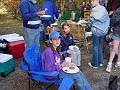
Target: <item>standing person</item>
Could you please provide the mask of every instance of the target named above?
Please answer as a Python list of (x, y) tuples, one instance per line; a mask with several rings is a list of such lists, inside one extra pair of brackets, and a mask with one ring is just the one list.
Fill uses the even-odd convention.
[(111, 16), (112, 27), (111, 25), (113, 33), (112, 34), (113, 43), (112, 50), (110, 53), (110, 56), (108, 64), (106, 70), (107, 72), (111, 72), (112, 66), (112, 62), (117, 51), (118, 51), (118, 59), (115, 65), (116, 68), (120, 68), (120, 6), (119, 4), (119, 8), (114, 12), (112, 18)]
[(99, 0), (92, 0), (92, 2), (91, 2), (93, 9), (92, 7), (91, 14), (89, 20), (89, 24), (91, 28), (92, 33), (92, 37), (93, 51), (92, 61), (88, 63), (89, 66), (94, 68), (98, 68), (98, 67), (103, 65), (103, 54), (102, 50), (103, 52), (101, 45), (103, 41), (104, 35), (105, 35), (107, 34), (110, 21), (109, 16), (106, 9), (105, 8), (105, 7), (99, 4)]
[[(49, 26), (55, 22), (55, 17), (56, 17), (56, 19), (58, 19), (59, 15), (57, 8), (56, 8), (56, 5), (54, 4), (52, 0), (47, 0), (41, 5), (41, 8), (40, 8), (41, 10), (45, 11), (45, 15), (50, 15), (50, 17), (45, 17), (40, 19), (42, 19), (43, 24), (46, 27)], [(54, 16), (56, 16), (54, 17)]]
[[(77, 89), (75, 90), (92, 90), (91, 86), (90, 85), (86, 79), (86, 78), (81, 71), (77, 72), (78, 73), (73, 73), (71, 74), (63, 72), (61, 69), (65, 67), (74, 67), (75, 65), (69, 62), (70, 63), (66, 62), (63, 62), (61, 65), (60, 61), (61, 63), (61, 58), (60, 58), (61, 56), (59, 51), (60, 41), (60, 36), (59, 32), (53, 31), (55, 32), (53, 32), (49, 35), (49, 39), (51, 44), (50, 47), (46, 48), (46, 49), (43, 53), (42, 58), (41, 62), (42, 60), (42, 67), (43, 71), (50, 72), (54, 71), (58, 71), (59, 73), (59, 78), (62, 79), (67, 76), (71, 77), (74, 81)], [(56, 77), (45, 77), (48, 79), (54, 79), (58, 77)]]
[(120, 0), (108, 0), (107, 6), (107, 10), (110, 16), (112, 16), (113, 12), (119, 7)]
[(40, 45), (39, 41), (40, 37), (39, 26), (40, 23), (32, 24), (27, 23), (30, 21), (37, 20), (39, 20), (39, 16), (40, 16), (45, 13), (41, 12), (43, 11), (38, 11), (38, 7), (36, 6), (37, 0), (22, 0), (20, 4), (20, 10), (23, 22), (23, 31), (24, 39), (26, 44), (26, 48), (30, 47), (33, 43), (36, 43), (39, 47)]

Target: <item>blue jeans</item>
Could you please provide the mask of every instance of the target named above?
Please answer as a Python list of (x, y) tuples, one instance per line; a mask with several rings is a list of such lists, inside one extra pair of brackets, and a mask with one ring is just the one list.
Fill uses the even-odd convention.
[(23, 28), (23, 34), (26, 46), (26, 48), (30, 47), (34, 42), (39, 48), (40, 46), (40, 33), (39, 28), (37, 29), (32, 29), (24, 27)]
[(98, 37), (96, 35), (92, 35), (92, 39), (93, 49), (93, 55), (91, 63), (93, 66), (98, 67), (100, 63), (101, 65), (103, 62), (103, 51), (101, 45), (103, 44), (103, 40), (104, 36)]
[(61, 70), (59, 73), (59, 78), (61, 79), (62, 77), (62, 79), (67, 76), (72, 78), (74, 81), (76, 86), (76, 90), (92, 90), (92, 89), (86, 78), (81, 71), (77, 73), (73, 73), (73, 74), (66, 73)]

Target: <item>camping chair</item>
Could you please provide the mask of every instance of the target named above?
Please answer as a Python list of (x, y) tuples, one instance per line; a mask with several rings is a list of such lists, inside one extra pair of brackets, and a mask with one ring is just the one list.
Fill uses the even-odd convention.
[[(29, 90), (31, 89), (31, 85), (30, 87), (31, 83), (30, 85), (31, 80), (34, 81), (36, 81), (40, 83), (47, 83), (51, 84), (47, 86), (46, 89), (47, 89), (54, 84), (59, 85), (61, 81), (62, 80), (57, 79), (49, 80), (45, 77), (48, 76), (52, 76), (57, 77), (59, 73), (60, 72), (53, 71), (55, 72), (43, 72), (42, 69), (41, 59), (42, 55), (41, 57), (41, 52), (40, 52), (38, 47), (34, 44), (29, 48), (27, 48), (24, 52), (24, 56), (25, 60), (22, 61), (20, 65), (20, 69), (28, 72), (29, 79), (28, 77), (29, 81)], [(67, 88), (66, 90), (68, 90)]]

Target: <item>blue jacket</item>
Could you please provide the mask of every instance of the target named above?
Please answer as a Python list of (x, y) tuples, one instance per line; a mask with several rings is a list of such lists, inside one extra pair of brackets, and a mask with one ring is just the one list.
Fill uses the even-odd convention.
[(73, 36), (74, 35), (70, 34), (68, 35), (66, 36), (68, 37), (63, 37), (65, 36), (61, 35), (61, 44), (62, 48), (61, 51), (65, 51), (69, 49), (69, 46), (74, 45)]
[(28, 21), (36, 20), (40, 19), (39, 18), (36, 13), (37, 13), (38, 9), (38, 7), (29, 0), (22, 0), (20, 4), (20, 10), (23, 22), (23, 26), (27, 28), (34, 29), (35, 29), (39, 28), (39, 24), (35, 25), (28, 24)]
[(55, 22), (54, 17), (55, 14), (56, 18), (60, 17), (59, 16), (58, 10), (57, 9), (55, 5), (52, 0), (46, 0), (41, 6), (41, 10), (45, 10), (45, 14), (47, 15), (51, 15), (51, 17), (47, 18), (40, 18), (43, 20), (50, 20), (53, 24)]
[[(108, 31), (108, 28), (110, 23), (110, 19), (109, 19), (109, 16), (106, 9), (103, 6), (99, 5), (96, 11), (95, 11), (95, 14), (93, 13), (93, 16), (91, 15), (88, 22), (89, 22), (89, 25), (91, 27), (92, 34), (96, 35), (96, 36), (104, 36), (105, 34), (107, 34)], [(104, 15), (103, 16), (101, 15), (101, 17), (100, 18), (98, 13), (103, 13)], [(103, 12), (104, 10), (105, 12)], [(95, 15), (95, 14), (97, 14)], [(92, 12), (91, 12), (92, 13)], [(97, 12), (97, 13), (96, 13)]]

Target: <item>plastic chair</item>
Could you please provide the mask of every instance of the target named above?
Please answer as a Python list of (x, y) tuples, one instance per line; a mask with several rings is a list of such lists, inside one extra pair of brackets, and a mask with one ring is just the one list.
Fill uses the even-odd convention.
[[(42, 70), (41, 57), (41, 53), (38, 48), (34, 43), (30, 48), (27, 48), (24, 52), (24, 56), (25, 60), (22, 61), (20, 65), (20, 69), (28, 72), (29, 80), (29, 90), (31, 89), (30, 82), (32, 80), (40, 82), (54, 84), (59, 85), (60, 81), (60, 80), (57, 79), (51, 80), (46, 79), (46, 76), (53, 76), (57, 77), (59, 73), (59, 72), (54, 71), (56, 72), (43, 72)], [(48, 88), (52, 85), (47, 86), (49, 87), (45, 87)]]

